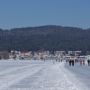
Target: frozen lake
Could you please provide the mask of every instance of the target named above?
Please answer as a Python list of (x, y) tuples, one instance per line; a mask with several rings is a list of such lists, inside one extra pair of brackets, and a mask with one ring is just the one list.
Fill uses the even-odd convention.
[(90, 90), (90, 67), (86, 66), (82, 66), (76, 65), (73, 67), (67, 66), (69, 65), (63, 62), (61, 63), (62, 62), (45, 61), (46, 62), (42, 61), (35, 60), (37, 61), (31, 60), (32, 61), (26, 60), (21, 60), (23, 61), (15, 60), (1, 60), (0, 63), (0, 90)]

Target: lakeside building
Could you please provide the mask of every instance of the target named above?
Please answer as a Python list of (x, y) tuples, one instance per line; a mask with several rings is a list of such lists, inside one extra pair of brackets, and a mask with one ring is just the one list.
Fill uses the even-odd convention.
[(9, 52), (5, 51), (0, 51), (0, 59), (9, 59)]

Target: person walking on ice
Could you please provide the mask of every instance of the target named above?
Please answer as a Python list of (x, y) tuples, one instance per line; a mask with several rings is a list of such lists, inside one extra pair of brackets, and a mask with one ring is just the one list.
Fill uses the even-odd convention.
[(69, 62), (69, 66), (74, 66), (75, 62), (74, 63), (74, 58), (75, 57), (71, 56)]
[(88, 66), (90, 66), (90, 59), (87, 60)]

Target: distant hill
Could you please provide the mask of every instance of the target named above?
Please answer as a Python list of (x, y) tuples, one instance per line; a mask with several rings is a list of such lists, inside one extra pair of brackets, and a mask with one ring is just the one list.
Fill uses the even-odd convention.
[(33, 51), (42, 49), (47, 50), (81, 50), (85, 51), (90, 50), (90, 29), (85, 30), (80, 28), (70, 27), (65, 27), (53, 25), (45, 25), (47, 26), (31, 27), (20, 28), (16, 28), (9, 30), (4, 30), (0, 29), (0, 50), (31, 50)]

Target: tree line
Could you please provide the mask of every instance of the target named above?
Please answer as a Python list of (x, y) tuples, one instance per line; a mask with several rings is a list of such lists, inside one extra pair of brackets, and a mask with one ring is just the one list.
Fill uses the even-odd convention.
[(10, 51), (11, 50), (31, 50), (33, 51), (40, 50), (40, 49), (53, 51), (54, 50), (67, 50), (65, 51), (71, 50), (75, 50), (90, 51), (90, 29), (86, 29), (86, 30), (81, 28), (71, 27), (67, 27), (52, 25), (45, 25), (47, 26), (32, 27), (16, 28), (9, 30), (4, 30), (0, 29), (0, 51), (6, 50)]

